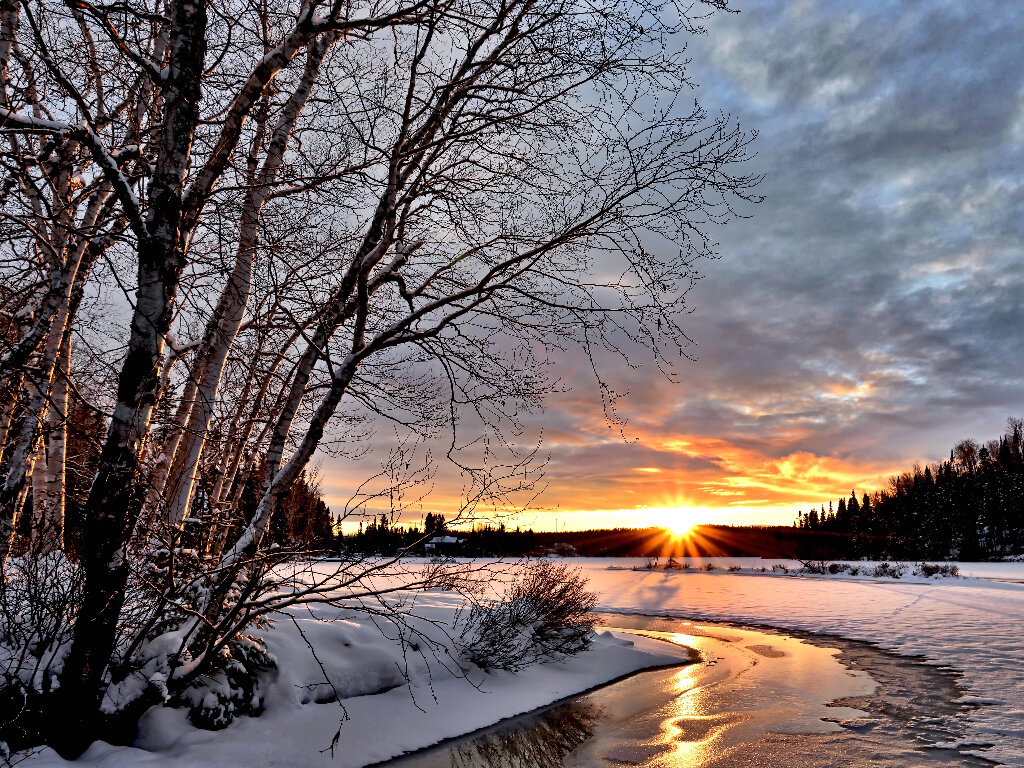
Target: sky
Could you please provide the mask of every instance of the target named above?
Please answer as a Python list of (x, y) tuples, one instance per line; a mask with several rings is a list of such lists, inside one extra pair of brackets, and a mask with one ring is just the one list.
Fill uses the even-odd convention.
[[(1024, 416), (1024, 40), (1024, 2), (733, 0), (738, 14), (719, 14), (705, 23), (709, 33), (690, 42), (695, 95), (706, 109), (730, 113), (758, 133), (752, 170), (766, 174), (753, 215), (717, 231), (720, 259), (704, 262), (683, 327), (696, 342), (695, 361), (680, 367), (677, 383), (642, 369), (620, 373), (613, 384), (627, 393), (618, 406), (625, 428), (609, 428), (590, 375), (571, 364), (558, 372), (568, 390), (551, 396), (533, 426), (543, 426), (544, 492), (533, 508), (511, 522), (536, 529), (716, 523), (791, 523), (798, 509), (883, 486), (888, 477), (913, 465), (942, 459), (958, 439), (998, 437), (1008, 416)], [(328, 502), (339, 510), (362, 468), (322, 458), (322, 486)], [(442, 468), (429, 487), (433, 493), (403, 519), (410, 522), (427, 510), (451, 511), (459, 498), (458, 475)]]

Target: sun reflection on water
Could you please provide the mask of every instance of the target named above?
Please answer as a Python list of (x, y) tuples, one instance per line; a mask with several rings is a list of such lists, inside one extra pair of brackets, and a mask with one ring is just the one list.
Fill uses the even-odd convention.
[[(652, 764), (666, 768), (699, 768), (720, 759), (728, 748), (723, 745), (723, 737), (730, 728), (747, 718), (728, 715), (716, 711), (706, 681), (707, 673), (698, 663), (680, 669), (672, 679), (671, 686), (675, 694), (663, 710), (659, 743), (668, 748)], [(707, 660), (711, 644), (708, 637), (681, 633), (669, 633), (661, 636), (674, 643), (698, 651)]]

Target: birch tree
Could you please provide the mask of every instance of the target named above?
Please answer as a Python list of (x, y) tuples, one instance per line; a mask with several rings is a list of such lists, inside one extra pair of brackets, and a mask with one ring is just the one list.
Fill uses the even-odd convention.
[[(681, 38), (699, 32), (699, 13), (727, 10), (725, 0), (705, 0), (701, 6), (600, 0), (352, 0), (206, 4), (192, 0), (135, 0), (114, 5), (4, 0), (0, 9), (0, 129), (4, 139), (3, 268), (8, 276), (0, 378), (5, 395), (0, 529), (6, 553), (17, 551), (18, 518), (31, 494), (37, 530), (61, 527), (63, 436), (77, 344), (112, 359), (107, 431), (84, 510), (81, 593), (60, 658), (59, 686), (39, 692), (58, 727), (38, 737), (74, 756), (95, 736), (114, 691), (136, 690), (143, 704), (178, 691), (223, 659), (233, 640), (260, 618), (302, 602), (372, 596), (367, 580), (381, 565), (355, 561), (279, 592), (281, 552), (270, 550), (267, 533), (279, 505), (326, 439), (386, 418), (425, 440), (450, 432), (448, 455), (469, 477), (464, 514), (532, 487), (531, 451), (516, 444), (520, 411), (538, 408), (549, 386), (547, 351), (579, 345), (601, 379), (599, 350), (647, 354), (663, 370), (685, 357), (688, 340), (679, 322), (698, 258), (714, 253), (713, 228), (732, 218), (736, 202), (753, 201), (757, 178), (743, 171), (751, 137), (726, 115), (711, 116), (691, 100)], [(82, 299), (111, 281), (123, 295), (119, 345), (95, 336), (80, 315)], [(393, 490), (419, 484), (424, 472), (395, 459), (383, 472)], [(170, 648), (161, 680), (146, 677), (155, 648)], [(189, 525), (204, 529), (199, 547), (185, 546)], [(405, 583), (422, 584), (438, 576), (415, 574)], [(54, 536), (36, 552), (61, 547)]]

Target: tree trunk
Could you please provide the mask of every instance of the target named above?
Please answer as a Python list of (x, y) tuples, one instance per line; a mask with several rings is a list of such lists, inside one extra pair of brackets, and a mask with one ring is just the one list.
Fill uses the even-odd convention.
[(29, 539), (29, 552), (34, 553), (44, 537), (44, 512), (46, 491), (47, 451), (47, 441), (45, 434), (39, 436), (33, 462), (31, 489), (31, 515)]
[(51, 742), (63, 756), (77, 756), (96, 737), (95, 724), (101, 699), (103, 677), (115, 651), (119, 616), (124, 602), (128, 571), (126, 547), (145, 496), (141, 460), (159, 387), (158, 371), (180, 276), (185, 263), (185, 235), (181, 229), (183, 188), (199, 113), (207, 25), (206, 4), (187, 0), (168, 3), (171, 18), (170, 49), (159, 151), (149, 190), (149, 204), (143, 239), (138, 246), (138, 288), (127, 353), (118, 378), (117, 401), (84, 512), (84, 589), (71, 644), (62, 672)]
[(46, 415), (44, 432), (46, 451), (42, 461), (44, 480), (40, 495), (34, 496), (33, 507), (39, 499), (39, 509), (33, 527), (33, 553), (42, 554), (63, 549), (64, 516), (65, 508), (66, 447), (70, 362), (70, 334), (66, 334), (56, 364), (50, 390), (50, 400)]
[(27, 498), (31, 479), (34, 475), (39, 446), (39, 415), (45, 410), (46, 398), (45, 385), (32, 378), (25, 378), (25, 415), (8, 462), (8, 471), (0, 490), (0, 577), (5, 569), (6, 561), (13, 549), (20, 518)]
[[(174, 461), (179, 454), (182, 436), (194, 403), (198, 385), (195, 376), (189, 376), (174, 416), (173, 421), (162, 442), (157, 448), (159, 453), (150, 477), (144, 507), (142, 523), (144, 530), (150, 530), (159, 524), (166, 508), (165, 499), (167, 490), (176, 488), (180, 481), (180, 463)], [(171, 365), (170, 360), (164, 365)]]
[(23, 383), (23, 376), (19, 375), (11, 379), (5, 384), (0, 384), (0, 467), (4, 466), (3, 462), (8, 444), (8, 438), (17, 402)]
[[(56, 374), (67, 331), (81, 301), (85, 281), (103, 246), (91, 243), (85, 237), (74, 248), (67, 264), (60, 270), (58, 311), (51, 317), (43, 345), (36, 356), (34, 369), (25, 377), (27, 394), (22, 426), (14, 443), (3, 485), (0, 489), (0, 559), (6, 560), (27, 493), (26, 480), (33, 475), (35, 463), (33, 452), (40, 440), (51, 404), (56, 400), (62, 403), (66, 415), (69, 359), (63, 362), (65, 374)], [(101, 194), (91, 201), (82, 224), (83, 230), (96, 224), (105, 195)], [(62, 456), (64, 451), (62, 437), (58, 448)], [(46, 490), (41, 488), (41, 495), (45, 496)]]
[(198, 467), (217, 392), (227, 359), (248, 305), (254, 260), (259, 239), (259, 217), (271, 186), (276, 182), (295, 123), (307, 101), (324, 57), (338, 36), (330, 34), (323, 36), (310, 48), (302, 76), (289, 98), (274, 130), (260, 174), (246, 194), (243, 206), (235, 264), (210, 321), (200, 354), (204, 356), (195, 399), (184, 435), (181, 457), (182, 467), (172, 501), (168, 506), (167, 522), (170, 529), (178, 528), (188, 512)]

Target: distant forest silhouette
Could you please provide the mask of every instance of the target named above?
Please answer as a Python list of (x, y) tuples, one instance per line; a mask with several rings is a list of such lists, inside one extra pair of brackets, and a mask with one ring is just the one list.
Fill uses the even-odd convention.
[(1024, 552), (1024, 419), (1010, 418), (1004, 435), (981, 445), (971, 438), (955, 444), (947, 460), (923, 467), (919, 465), (890, 479), (887, 488), (857, 497), (855, 490), (849, 498), (798, 514), (796, 527), (801, 530), (837, 535), (837, 543), (842, 542), (840, 557), (907, 559), (993, 559)]

